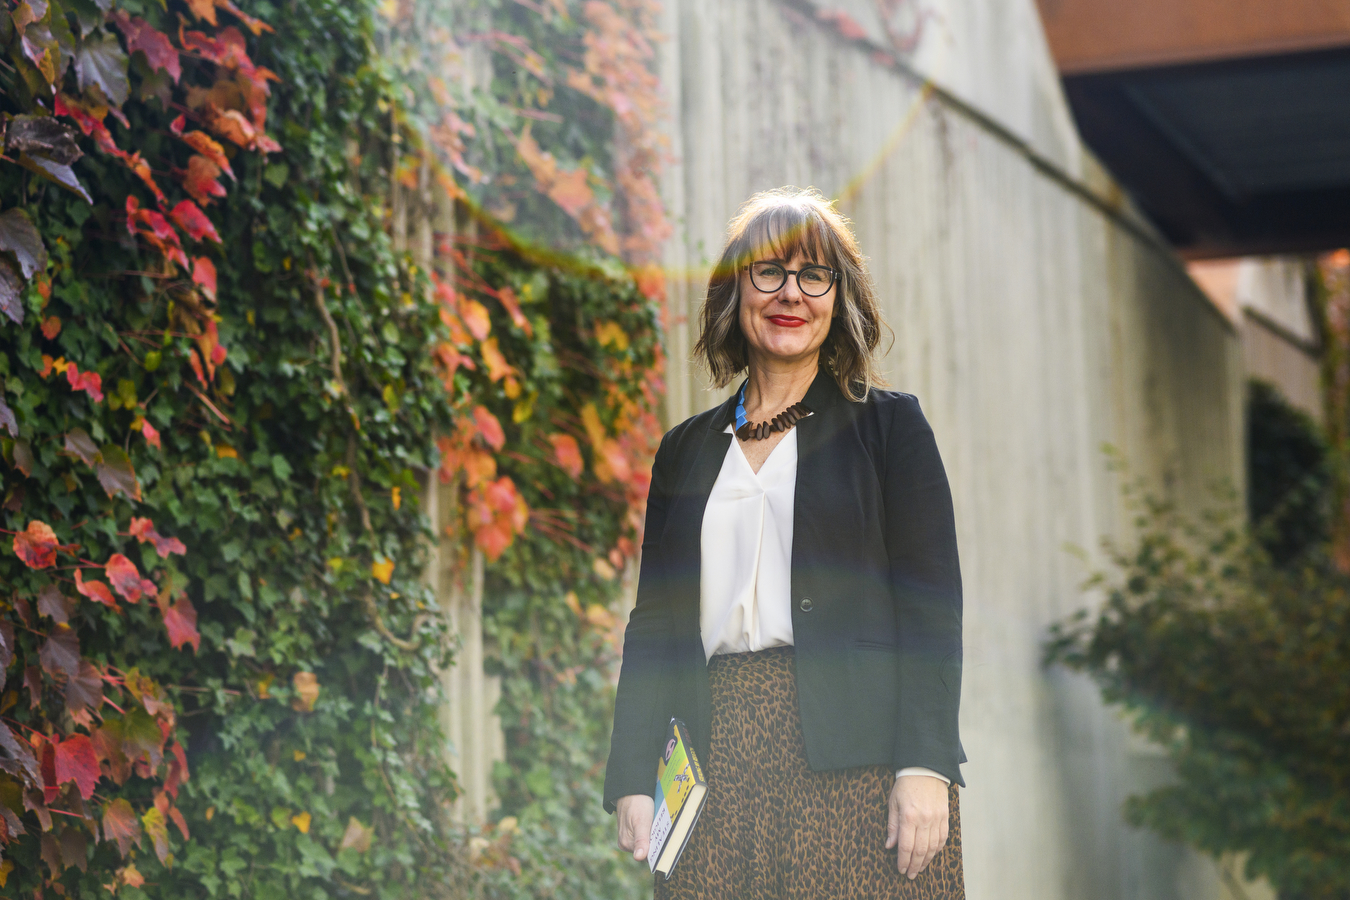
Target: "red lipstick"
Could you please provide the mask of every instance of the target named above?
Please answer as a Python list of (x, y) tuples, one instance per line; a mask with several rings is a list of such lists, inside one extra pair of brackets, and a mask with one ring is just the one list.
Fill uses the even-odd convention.
[(792, 316), (780, 315), (767, 317), (772, 322), (781, 327), (794, 328), (802, 326), (806, 324), (806, 320)]

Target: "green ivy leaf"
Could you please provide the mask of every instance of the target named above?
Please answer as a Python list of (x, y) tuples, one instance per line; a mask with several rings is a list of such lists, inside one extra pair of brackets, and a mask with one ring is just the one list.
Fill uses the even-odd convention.
[(88, 35), (80, 43), (75, 54), (75, 67), (81, 91), (95, 85), (114, 106), (121, 107), (128, 99), (129, 87), (127, 74), (128, 58), (114, 35), (107, 33)]

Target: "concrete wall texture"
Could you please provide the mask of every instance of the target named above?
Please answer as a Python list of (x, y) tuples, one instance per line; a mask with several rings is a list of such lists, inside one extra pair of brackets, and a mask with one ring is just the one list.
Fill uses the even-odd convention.
[[(962, 807), (968, 894), (973, 898), (1199, 898), (1224, 896), (1213, 864), (1123, 825), (1122, 799), (1169, 776), (1166, 760), (1132, 737), (1086, 681), (1040, 667), (1047, 625), (1089, 602), (1078, 587), (1100, 558), (1100, 540), (1126, 531), (1117, 478), (1108, 469), (1103, 444), (1119, 447), (1135, 473), (1196, 508), (1216, 480), (1241, 481), (1243, 372), (1238, 337), (1081, 146), (1061, 96), (1033, 0), (845, 0), (817, 6), (808, 0), (666, 0), (661, 72), (669, 98), (673, 161), (663, 185), (676, 232), (665, 259), (672, 273), (668, 418), (672, 424), (721, 400), (687, 361), (707, 267), (720, 250), (726, 221), (752, 192), (785, 184), (816, 185), (852, 215), (896, 337), (883, 362), (892, 387), (917, 394), (935, 430), (954, 490), (966, 593), (963, 740), (970, 758)], [(1069, 544), (1088, 552), (1086, 564), (1065, 549)]]

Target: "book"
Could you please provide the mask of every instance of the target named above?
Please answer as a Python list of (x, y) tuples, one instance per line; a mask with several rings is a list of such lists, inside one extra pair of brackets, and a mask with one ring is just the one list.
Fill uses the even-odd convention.
[(693, 830), (706, 799), (707, 785), (683, 721), (672, 717), (668, 740), (658, 761), (655, 795), (655, 809), (648, 854), (648, 860), (652, 871), (663, 875), (668, 880)]

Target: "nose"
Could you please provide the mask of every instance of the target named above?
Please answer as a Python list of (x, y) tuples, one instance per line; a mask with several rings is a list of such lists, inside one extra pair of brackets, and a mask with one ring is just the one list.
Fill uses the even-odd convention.
[(789, 274), (786, 279), (778, 294), (778, 301), (786, 303), (797, 303), (803, 301), (803, 296), (800, 291), (800, 287), (795, 274)]

